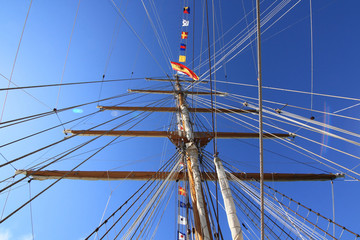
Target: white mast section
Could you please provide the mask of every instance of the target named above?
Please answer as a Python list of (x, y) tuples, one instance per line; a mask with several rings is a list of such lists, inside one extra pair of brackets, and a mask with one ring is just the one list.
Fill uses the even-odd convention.
[(186, 136), (186, 137), (189, 141), (193, 143), (194, 141), (194, 135), (192, 127), (190, 121), (189, 111), (188, 110), (185, 102), (183, 102), (180, 106), (181, 113), (184, 128)]
[(216, 170), (219, 183), (224, 202), (224, 205), (227, 217), (228, 222), (232, 237), (233, 240), (243, 240), (243, 235), (240, 223), (236, 214), (236, 210), (229, 183), (221, 161), (216, 155), (214, 158), (214, 163), (216, 167)]
[(178, 101), (181, 112), (181, 117), (186, 136), (189, 141), (186, 145), (186, 152), (190, 160), (194, 181), (196, 196), (196, 203), (200, 220), (201, 230), (202, 235), (204, 240), (210, 240), (212, 239), (209, 228), (207, 222), (207, 218), (206, 214), (204, 196), (203, 198), (200, 172), (199, 168), (198, 151), (197, 147), (194, 141), (194, 135), (192, 127), (190, 120), (189, 112), (184, 98), (183, 93), (181, 93), (181, 87), (178, 80), (175, 85), (178, 92), (179, 92), (178, 97)]

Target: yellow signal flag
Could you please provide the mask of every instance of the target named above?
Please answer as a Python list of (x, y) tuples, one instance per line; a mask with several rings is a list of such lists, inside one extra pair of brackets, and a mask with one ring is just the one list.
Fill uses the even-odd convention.
[(179, 188), (179, 195), (187, 196), (186, 195), (186, 190), (184, 188), (180, 187)]
[(179, 58), (179, 62), (186, 62), (186, 56), (180, 55)]

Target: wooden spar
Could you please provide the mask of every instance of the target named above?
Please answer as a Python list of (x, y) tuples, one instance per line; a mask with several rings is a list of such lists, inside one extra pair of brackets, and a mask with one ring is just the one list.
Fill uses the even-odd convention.
[(197, 81), (193, 80), (182, 80), (178, 79), (180, 80), (172, 79), (168, 79), (152, 78), (145, 78), (145, 80), (161, 81), (171, 82), (170, 81), (175, 82), (177, 81), (182, 82), (186, 82), (193, 83)]
[[(168, 94), (175, 95), (173, 94), (178, 94), (180, 93), (176, 91), (166, 90), (146, 90), (132, 89), (128, 89), (128, 92), (140, 93), (144, 93), (161, 94)], [(209, 92), (199, 92), (183, 91), (182, 94), (191, 95), (211, 95), (211, 93)], [(213, 95), (222, 96), (226, 96), (227, 94), (228, 93), (220, 92), (213, 92)]]
[(207, 81), (203, 81), (205, 80), (200, 81), (194, 80), (185, 80), (177, 79), (179, 80), (174, 79), (176, 80), (172, 79), (167, 79), (151, 78), (145, 78), (146, 80), (157, 81), (173, 82), (180, 81), (178, 82), (193, 83), (202, 83), (204, 84), (209, 82)]
[[(109, 110), (130, 111), (139, 111), (158, 112), (174, 112), (178, 111), (178, 108), (174, 107), (143, 107), (123, 106), (96, 106), (102, 110)], [(212, 111), (216, 110), (217, 113), (257, 113), (258, 111), (254, 109), (212, 109), (214, 110)], [(190, 112), (207, 113), (212, 113), (211, 108), (188, 108), (189, 113)]]
[[(170, 173), (168, 172), (138, 171), (71, 171), (73, 172), (65, 171), (49, 170), (43, 171), (17, 170), (15, 174), (23, 174), (27, 176), (31, 176), (34, 180), (58, 179), (66, 174), (68, 175), (64, 177), (64, 179), (83, 180), (100, 180), (104, 181), (111, 180), (136, 180), (145, 181), (153, 178), (159, 180), (165, 180)], [(264, 181), (286, 182), (293, 181), (330, 181), (339, 178), (343, 178), (345, 174), (314, 174), (292, 173), (264, 173)], [(233, 175), (237, 178), (243, 181), (259, 181), (259, 173), (254, 173), (232, 172), (231, 175)], [(215, 172), (207, 172), (202, 175), (202, 180), (207, 181), (215, 181), (217, 178)], [(180, 180), (184, 178), (184, 172), (180, 172), (175, 176), (172, 177), (168, 180), (175, 181)], [(229, 181), (233, 180), (227, 172), (227, 177)]]
[[(81, 136), (100, 136), (98, 135), (107, 136), (112, 136), (135, 137), (168, 137), (175, 140), (180, 138), (184, 138), (186, 136), (179, 136), (178, 132), (154, 131), (120, 131), (116, 130), (112, 131), (102, 130), (72, 130), (68, 129), (63, 132), (74, 134)], [(245, 138), (257, 138), (259, 137), (258, 133), (229, 132), (217, 132), (217, 138), (222, 139)], [(263, 138), (284, 138), (291, 137), (294, 135), (289, 134), (279, 133), (266, 133)], [(213, 138), (213, 133), (205, 132), (194, 132), (194, 138)]]

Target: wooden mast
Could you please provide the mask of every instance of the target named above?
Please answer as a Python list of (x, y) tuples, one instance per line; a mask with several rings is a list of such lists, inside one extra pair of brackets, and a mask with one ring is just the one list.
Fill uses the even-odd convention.
[[(205, 203), (203, 192), (199, 167), (198, 153), (198, 149), (195, 140), (193, 129), (190, 120), (189, 112), (185, 100), (184, 94), (182, 91), (179, 81), (176, 81), (175, 86), (175, 90), (177, 93), (177, 97), (180, 115), (185, 135), (189, 142), (184, 143), (185, 149), (188, 159), (188, 169), (190, 169), (189, 176), (191, 174), (193, 181), (190, 181), (191, 195), (193, 201), (193, 205), (196, 205), (197, 209), (197, 216), (195, 216), (195, 210), (194, 213), (195, 225), (197, 234), (195, 235), (200, 236), (200, 239), (207, 240), (213, 240), (212, 235)], [(178, 80), (178, 76), (176, 76), (176, 80)]]
[[(168, 90), (148, 90), (132, 89), (128, 89), (128, 92), (133, 93), (144, 93), (161, 94), (168, 94), (172, 95), (174, 94), (174, 91)], [(212, 92), (199, 92), (183, 91), (182, 94), (193, 95), (211, 95), (211, 93)], [(220, 92), (213, 92), (212, 94), (215, 95), (222, 96), (226, 96), (227, 94), (228, 93)], [(175, 92), (175, 93), (179, 94), (179, 92)]]
[(197, 202), (195, 186), (194, 182), (192, 169), (191, 167), (191, 163), (190, 159), (186, 157), (187, 161), (187, 167), (189, 182), (191, 197), (193, 209), (193, 213), (195, 225), (195, 235), (196, 239), (201, 240), (203, 239), (201, 232), (201, 227), (199, 214), (197, 206)]

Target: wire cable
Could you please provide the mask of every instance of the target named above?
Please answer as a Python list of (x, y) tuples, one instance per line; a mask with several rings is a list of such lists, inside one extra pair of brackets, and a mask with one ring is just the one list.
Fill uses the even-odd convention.
[[(15, 56), (15, 57), (12, 68), (9, 80), (8, 87), (9, 89), (10, 84), (11, 84), (14, 71), (17, 60), (18, 55), (22, 41), (22, 40), (24, 33), (28, 18), (32, 4), (32, 0), (31, 0), (29, 6), (26, 16), (25, 20), (21, 34), (19, 42)], [(0, 124), (2, 121), (4, 112), (7, 99), (8, 93), (8, 91), (6, 91), (5, 97), (2, 110), (0, 120)]]
[[(65, 60), (64, 64), (60, 81), (60, 85), (61, 83), (62, 84), (65, 72), (67, 61), (68, 57), (73, 36), (76, 23), (79, 10), (81, 0), (79, 0), (77, 6), (77, 8), (73, 24), (70, 36), (69, 43), (67, 49)], [(59, 87), (56, 103), (55, 106), (56, 109), (58, 107), (60, 95), (61, 87), (61, 85)]]

